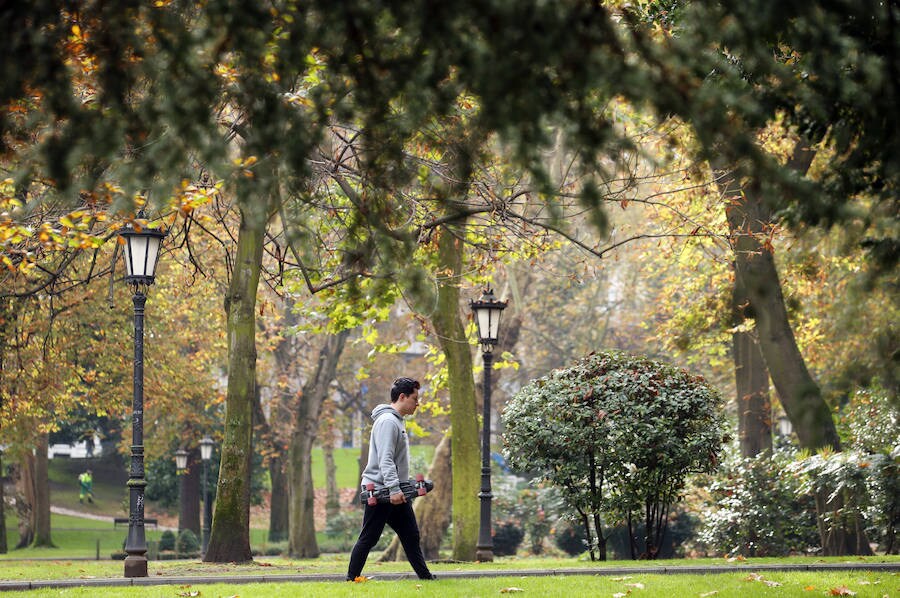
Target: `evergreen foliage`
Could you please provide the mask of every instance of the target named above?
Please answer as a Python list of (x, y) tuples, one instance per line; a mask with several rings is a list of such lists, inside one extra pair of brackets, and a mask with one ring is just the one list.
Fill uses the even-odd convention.
[(766, 452), (751, 458), (731, 460), (724, 465), (709, 485), (709, 503), (703, 514), (704, 523), (698, 538), (711, 554), (751, 557), (784, 556), (794, 553), (804, 554), (818, 549), (820, 541), (816, 524), (816, 507), (812, 495), (800, 493), (801, 480), (793, 472), (791, 466), (796, 455), (792, 452), (778, 451), (774, 454)]
[(165, 530), (161, 535), (159, 541), (159, 551), (174, 551), (176, 546), (176, 537), (175, 533), (170, 530)]
[(200, 543), (196, 534), (191, 529), (184, 529), (179, 532), (176, 540), (175, 547), (177, 554), (182, 555), (195, 555), (199, 553), (200, 547)]
[[(505, 456), (511, 467), (538, 470), (542, 479), (560, 488), (567, 504), (578, 516), (587, 530), (593, 526), (597, 541), (591, 540), (591, 552), (598, 548), (602, 560), (605, 554), (604, 521), (627, 521), (631, 533), (637, 521), (644, 520), (643, 557), (654, 558), (667, 522), (670, 507), (678, 500), (689, 474), (713, 470), (726, 432), (721, 397), (701, 379), (667, 364), (618, 352), (604, 352), (591, 355), (565, 369), (556, 370), (519, 391), (503, 411)], [(632, 556), (637, 554), (633, 532)]]

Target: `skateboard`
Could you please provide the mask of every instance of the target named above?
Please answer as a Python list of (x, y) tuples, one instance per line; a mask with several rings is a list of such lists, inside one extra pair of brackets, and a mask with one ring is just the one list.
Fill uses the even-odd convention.
[[(422, 474), (417, 474), (416, 478), (400, 482), (401, 491), (405, 494), (408, 500), (412, 500), (433, 490), (434, 484), (432, 480), (426, 480)], [(376, 491), (374, 483), (369, 482), (360, 495), (360, 503), (372, 506), (378, 503), (390, 503), (390, 496), (389, 489), (383, 488)]]

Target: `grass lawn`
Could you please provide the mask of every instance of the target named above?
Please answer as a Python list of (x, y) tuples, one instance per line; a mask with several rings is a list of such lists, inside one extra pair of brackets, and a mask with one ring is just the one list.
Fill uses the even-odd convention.
[[(51, 503), (56, 506), (114, 516), (127, 516), (127, 469), (118, 458), (108, 456), (97, 459), (70, 459), (60, 458), (49, 460), (49, 475), (51, 487)], [(339, 448), (334, 451), (337, 487), (342, 488), (356, 488), (359, 484), (358, 461), (360, 453), (359, 448)], [(411, 473), (425, 473), (433, 457), (434, 447), (427, 445), (413, 445), (411, 449)], [(79, 504), (77, 476), (88, 468), (92, 469), (94, 481), (94, 504)], [(321, 448), (317, 447), (312, 450), (312, 471), (314, 487), (325, 488), (325, 466)]]
[[(13, 549), (18, 541), (19, 536), (15, 518), (11, 517), (7, 522), (7, 535), (9, 550), (8, 554), (0, 554), (0, 561), (5, 559), (40, 558), (96, 558), (99, 543), (100, 559), (108, 559), (112, 553), (121, 552), (127, 533), (127, 526), (120, 525), (117, 529), (109, 522), (57, 514), (51, 515), (51, 538), (57, 548), (35, 548)], [(162, 532), (147, 526), (145, 533), (148, 541), (158, 541)]]
[[(900, 555), (867, 557), (798, 557), (749, 559), (737, 562), (718, 558), (696, 559), (673, 559), (654, 561), (617, 561), (595, 562), (580, 558), (498, 557), (491, 563), (436, 563), (430, 566), (435, 573), (462, 571), (477, 572), (504, 570), (512, 575), (521, 570), (551, 570), (574, 569), (587, 570), (656, 569), (663, 570), (680, 567), (710, 567), (751, 571), (750, 567), (773, 565), (808, 565), (858, 563), (889, 563), (900, 565)], [(150, 561), (148, 570), (150, 577), (239, 576), (260, 576), (310, 574), (345, 574), (349, 558), (349, 553), (323, 554), (317, 559), (298, 560), (280, 557), (256, 557), (252, 563), (244, 564), (225, 563), (221, 564), (203, 563), (198, 560)], [(0, 580), (12, 581), (91, 578), (122, 578), (123, 566), (121, 561), (68, 560), (60, 557), (50, 568), (45, 561), (9, 559), (0, 559)], [(405, 562), (376, 563), (378, 554), (373, 552), (364, 570), (365, 575), (376, 576), (387, 573), (410, 573), (410, 566)], [(900, 574), (894, 577), (900, 583)]]
[[(50, 460), (49, 475), (51, 487), (51, 501), (54, 506), (105, 517), (127, 517), (127, 472), (119, 459), (106, 456), (89, 460), (59, 458)], [(17, 517), (11, 512), (6, 512), (9, 553), (0, 555), (0, 559), (45, 558), (95, 558), (99, 552), (100, 558), (107, 559), (111, 554), (121, 551), (127, 532), (127, 526), (113, 527), (113, 523), (57, 514), (51, 514), (51, 537), (57, 548), (29, 548), (12, 550), (18, 541)], [(355, 487), (358, 483), (358, 465), (359, 449), (343, 448), (334, 450), (338, 487)], [(87, 468), (92, 469), (94, 480), (94, 503), (79, 503), (77, 476)], [(321, 448), (315, 448), (312, 457), (314, 485), (318, 488), (325, 486), (325, 468)], [(419, 445), (412, 448), (412, 460), (418, 471), (431, 461), (434, 447)], [(267, 528), (252, 528), (251, 533), (251, 547), (263, 553), (270, 547), (267, 541)], [(158, 541), (162, 532), (147, 525), (146, 534), (148, 543)], [(319, 533), (320, 545), (324, 550), (336, 542)], [(147, 517), (153, 517), (153, 512), (161, 509), (151, 501), (147, 502)], [(178, 516), (172, 508), (168, 514)]]
[(740, 571), (707, 575), (667, 575), (640, 573), (634, 575), (525, 577), (513, 575), (497, 577), (463, 578), (441, 577), (438, 569), (439, 580), (426, 582), (414, 580), (371, 580), (361, 583), (333, 582), (306, 582), (226, 583), (193, 586), (189, 584), (139, 587), (94, 587), (63, 589), (57, 588), (17, 592), (18, 596), (35, 597), (80, 596), (153, 597), (192, 596), (222, 597), (251, 596), (255, 598), (320, 597), (371, 597), (383, 598), (415, 595), (427, 597), (454, 598), (492, 597), (508, 593), (520, 593), (524, 596), (611, 597), (638, 596), (675, 598), (688, 597), (744, 597), (853, 595), (863, 598), (880, 598), (884, 596), (897, 596), (900, 589), (900, 577), (886, 573), (852, 572), (769, 572), (760, 574)]

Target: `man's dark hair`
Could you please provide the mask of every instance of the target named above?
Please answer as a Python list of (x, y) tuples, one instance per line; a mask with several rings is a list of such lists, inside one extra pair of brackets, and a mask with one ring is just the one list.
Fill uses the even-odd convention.
[(420, 383), (416, 380), (406, 377), (402, 377), (394, 380), (390, 393), (392, 403), (397, 401), (401, 394), (408, 395), (412, 394), (416, 390), (420, 389)]

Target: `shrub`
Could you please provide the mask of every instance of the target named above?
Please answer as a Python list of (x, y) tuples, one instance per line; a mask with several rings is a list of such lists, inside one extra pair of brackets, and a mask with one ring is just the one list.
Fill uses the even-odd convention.
[(828, 512), (823, 522), (826, 535), (846, 525), (848, 521), (855, 521), (861, 510), (869, 539), (877, 541), (886, 552), (898, 552), (896, 531), (900, 524), (900, 450), (899, 446), (889, 453), (868, 454), (852, 450), (840, 452), (823, 451), (796, 461), (793, 469), (804, 476), (801, 491), (842, 497), (840, 508)]
[(161, 534), (159, 542), (159, 551), (174, 551), (176, 543), (176, 535), (170, 530), (166, 530)]
[(772, 454), (764, 453), (752, 458), (739, 458), (729, 461), (712, 480), (708, 488), (710, 495), (709, 504), (703, 514), (704, 524), (699, 534), (699, 539), (709, 551), (718, 554), (737, 554), (747, 556), (782, 556), (798, 552), (803, 553), (819, 544), (814, 498), (802, 490), (802, 480), (793, 469), (794, 453), (780, 450)]
[(500, 556), (511, 556), (515, 555), (524, 538), (525, 534), (524, 530), (514, 521), (505, 521), (497, 524), (494, 529), (493, 536), (493, 554)]
[(725, 422), (720, 395), (701, 378), (664, 363), (619, 352), (605, 352), (590, 355), (566, 369), (557, 370), (521, 389), (507, 405), (503, 414), (505, 456), (513, 469), (539, 471), (541, 479), (559, 488), (571, 512), (587, 513), (597, 538), (588, 538), (592, 561), (598, 548), (601, 560), (605, 558), (604, 520), (649, 522), (644, 538), (643, 554), (655, 559), (666, 525), (666, 515), (683, 490), (688, 474), (713, 471), (725, 436)]
[(560, 519), (552, 533), (554, 538), (555, 546), (570, 556), (577, 556), (583, 554), (588, 548), (588, 544), (586, 535), (583, 526), (568, 520)]
[(556, 514), (561, 506), (556, 489), (552, 487), (543, 487), (539, 484), (535, 489), (528, 488), (521, 490), (519, 494), (521, 503), (524, 507), (525, 516), (521, 520), (528, 537), (531, 554), (538, 555), (543, 553), (544, 541), (549, 535), (558, 516)]
[(193, 555), (199, 553), (200, 549), (200, 543), (195, 533), (189, 529), (180, 530), (176, 540), (176, 552), (180, 555)]

